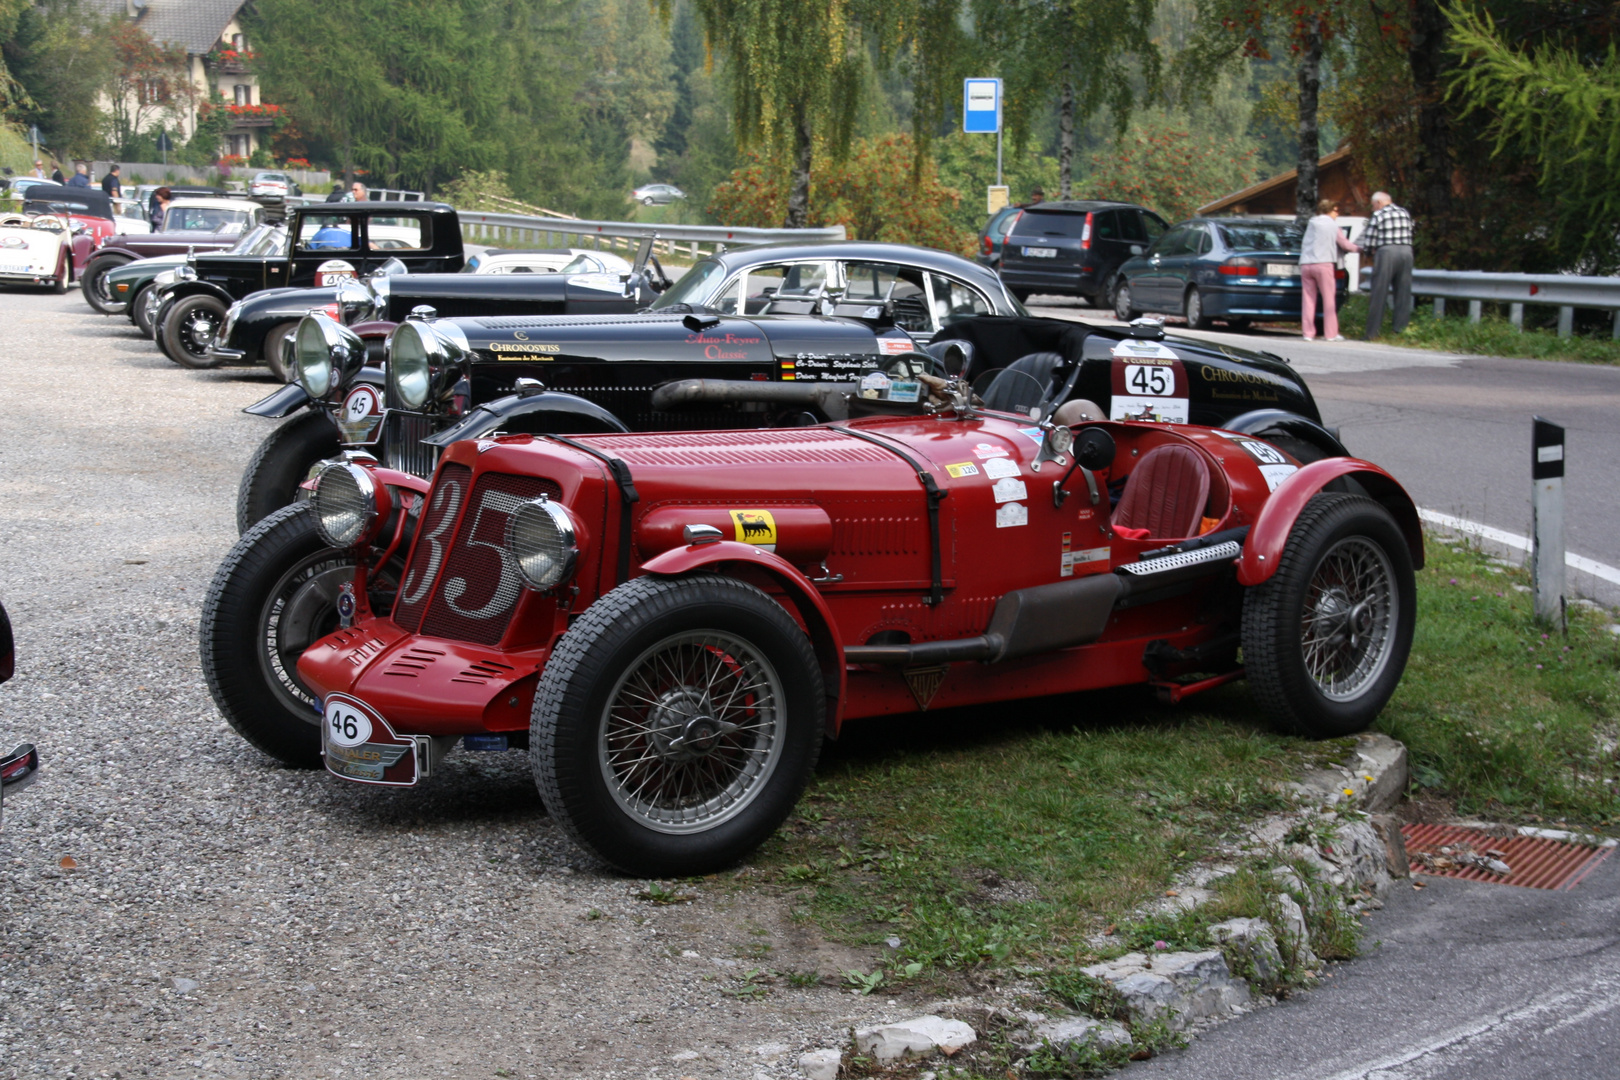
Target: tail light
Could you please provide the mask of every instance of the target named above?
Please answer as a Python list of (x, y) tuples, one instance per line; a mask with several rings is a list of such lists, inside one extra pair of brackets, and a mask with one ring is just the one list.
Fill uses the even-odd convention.
[(1219, 274), (1230, 276), (1254, 277), (1259, 275), (1259, 265), (1256, 260), (1243, 258), (1230, 258), (1216, 268)]
[(982, 238), (983, 254), (990, 255), (993, 250), (993, 242), (988, 234)]
[(1346, 268), (1337, 268), (1334, 273), (1334, 276), (1337, 281), (1348, 281), (1348, 274)]
[(1081, 240), (1081, 250), (1090, 250), (1094, 217), (1093, 212), (1087, 212), (1083, 228)]

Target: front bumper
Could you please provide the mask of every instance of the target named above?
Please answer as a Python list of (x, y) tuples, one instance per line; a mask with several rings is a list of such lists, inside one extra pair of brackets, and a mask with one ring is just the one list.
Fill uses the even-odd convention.
[(246, 356), (245, 350), (225, 347), (214, 344), (209, 347), (207, 355), (209, 359), (222, 363), (233, 363), (242, 362)]

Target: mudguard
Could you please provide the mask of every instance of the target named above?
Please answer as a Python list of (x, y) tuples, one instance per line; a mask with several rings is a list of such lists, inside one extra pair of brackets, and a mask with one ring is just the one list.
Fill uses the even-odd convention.
[[(312, 402), (310, 396), (296, 383), (287, 383), (266, 397), (242, 410), (248, 414), (271, 418), (283, 418)], [(385, 386), (385, 374), (381, 368), (368, 365), (361, 369), (351, 386), (362, 383), (380, 387)]]
[(190, 296), (202, 294), (210, 295), (219, 300), (228, 308), (235, 302), (235, 298), (219, 286), (209, 281), (195, 279), (175, 282), (165, 289), (162, 302), (166, 305)]
[(826, 719), (828, 736), (836, 738), (841, 726), (843, 704), (846, 699), (847, 679), (843, 645), (834, 618), (819, 591), (798, 569), (781, 557), (758, 546), (731, 540), (722, 540), (704, 544), (679, 547), (664, 552), (642, 564), (642, 572), (666, 576), (677, 576), (724, 563), (752, 565), (773, 577), (789, 595), (807, 629), (821, 666), (829, 697)]
[(602, 424), (607, 433), (628, 433), (630, 429), (612, 413), (601, 406), (575, 395), (552, 392), (542, 392), (525, 396), (512, 394), (478, 406), (452, 426), (420, 441), (426, 444), (443, 448), (458, 440), (481, 437), (502, 429), (502, 425), (515, 417), (547, 413), (560, 414), (590, 419)]
[(1257, 409), (1240, 415), (1219, 426), (1223, 429), (1243, 434), (1257, 435), (1264, 430), (1277, 429), (1319, 448), (1330, 457), (1349, 457), (1349, 452), (1335, 435), (1323, 426), (1297, 413), (1281, 409)]
[(1265, 582), (1275, 573), (1295, 521), (1311, 498), (1339, 477), (1351, 477), (1392, 514), (1408, 544), (1415, 570), (1424, 566), (1421, 523), (1415, 505), (1402, 486), (1386, 470), (1366, 461), (1345, 456), (1308, 464), (1283, 481), (1272, 494), (1248, 534), (1242, 554), (1237, 561), (1237, 578), (1242, 585), (1251, 587)]

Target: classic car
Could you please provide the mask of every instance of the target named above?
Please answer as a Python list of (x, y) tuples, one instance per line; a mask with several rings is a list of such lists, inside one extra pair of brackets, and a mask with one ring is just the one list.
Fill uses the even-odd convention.
[[(263, 290), (326, 287), (370, 273), (392, 260), (421, 275), (453, 275), (464, 263), (459, 220), (453, 207), (433, 202), (364, 202), (294, 207), (287, 222), (290, 250), (281, 255), (200, 255), (177, 270), (177, 279), (161, 288), (154, 328), (159, 346), (169, 358), (187, 367), (213, 367), (225, 359), (208, 354), (233, 302)], [(307, 305), (300, 312), (325, 305), (323, 301)]]
[(251, 198), (280, 202), (291, 196), (298, 197), (304, 195), (301, 186), (286, 173), (267, 171), (255, 174), (248, 184), (248, 193)]
[[(895, 357), (837, 388), (850, 420), (803, 428), (591, 436), (497, 435), (450, 444), (431, 482), (358, 455), (326, 462), (313, 479), (310, 503), (278, 511), (240, 541), (212, 580), (203, 618), (204, 670), (216, 700), (239, 734), (277, 760), (369, 785), (412, 786), (433, 775), (450, 750), (527, 749), (547, 811), (582, 848), (628, 874), (650, 877), (712, 873), (744, 857), (776, 829), (802, 792), (823, 742), (847, 723), (901, 713), (1149, 683), (1171, 702), (1246, 677), (1258, 704), (1285, 728), (1311, 737), (1346, 736), (1372, 723), (1398, 684), (1410, 649), (1422, 540), (1416, 508), (1398, 482), (1374, 464), (1343, 456), (1301, 465), (1271, 444), (1228, 430), (1155, 420), (1106, 421), (1097, 402), (1056, 402), (1082, 366), (1069, 363), (1047, 387), (1019, 371), (993, 372), (975, 388), (930, 374), (931, 356)], [(250, 564), (314, 525), (320, 546), (354, 555), (353, 570), (316, 564), (333, 598), (320, 633), (295, 663), (317, 706), (297, 715), (263, 709), (253, 657), (233, 656), (208, 644), (258, 608)], [(783, 387), (740, 381), (734, 390), (779, 404)], [(829, 384), (792, 386), (807, 407)]]
[[(188, 254), (174, 254), (138, 259), (109, 268), (102, 274), (96, 294), (108, 297), (105, 305), (92, 305), (109, 313), (122, 313), (149, 338), (154, 334), (156, 307), (152, 302), (159, 294), (154, 287), (176, 281), (179, 275), (163, 276), (188, 263)], [(282, 225), (260, 224), (237, 238), (223, 254), (269, 256), (286, 253), (286, 231)]]
[[(497, 432), (548, 434), (802, 426), (838, 418), (843, 393), (862, 372), (917, 347), (903, 330), (826, 317), (658, 314), (607, 318), (412, 319), (391, 330), (382, 369), (371, 366), (371, 343), (327, 315), (308, 316), (290, 342), (296, 380), (247, 410), (258, 415), (290, 417), (269, 434), (245, 469), (238, 497), (238, 522), (246, 537), (239, 586), (256, 597), (213, 641), (220, 667), (249, 665), (238, 678), (255, 686), (242, 707), (299, 718), (309, 714), (315, 699), (297, 677), (297, 658), (330, 625), (337, 588), (354, 556), (328, 548), (306, 517), (296, 538), (284, 524), (266, 532), (279, 509), (297, 501), (313, 466), (345, 451), (375, 457), (388, 468), (425, 479), (432, 475), (444, 447), (459, 439), (488, 437)], [(1308, 387), (1283, 361), (1184, 339), (1162, 339), (1162, 326), (1145, 322), (1124, 331), (1047, 318), (985, 316), (956, 323), (926, 349), (936, 375), (975, 378), (1004, 367), (1051, 387), (1055, 399), (1090, 399), (1115, 419), (1143, 416), (1213, 425), (1266, 440), (1301, 461), (1346, 454), (1334, 434), (1323, 428)]]
[(73, 274), (75, 278), (82, 272), (95, 245), (117, 231), (117, 219), (110, 197), (97, 188), (73, 187), (62, 185), (34, 185), (27, 190), (22, 212), (28, 214), (55, 215), (67, 221), (70, 234)]
[(28, 214), (0, 213), (0, 285), (21, 285), (44, 286), (59, 294), (64, 293), (72, 272), (71, 235), (66, 219), (53, 214)]
[[(0, 812), (2, 812), (5, 797), (26, 787), (37, 778), (40, 763), (37, 751), (33, 745), (25, 743), (17, 746), (8, 754), (0, 758)], [(10, 680), (15, 671), (15, 644), (10, 621), (4, 606), (0, 604), (0, 683)]]
[(184, 255), (193, 252), (228, 252), (235, 248), (242, 237), (260, 225), (263, 208), (249, 200), (188, 196), (175, 197), (165, 212), (164, 228), (157, 232), (133, 233), (125, 232), (105, 238), (91, 251), (80, 275), (81, 288), (88, 303), (103, 314), (122, 314), (129, 300), (112, 292), (102, 279), (110, 270), (133, 261), (163, 256)]

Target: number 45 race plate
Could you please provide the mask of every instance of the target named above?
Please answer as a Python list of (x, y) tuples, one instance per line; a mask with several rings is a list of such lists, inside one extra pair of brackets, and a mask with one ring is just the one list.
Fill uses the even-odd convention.
[(417, 743), (413, 740), (395, 735), (390, 726), (376, 711), (357, 698), (335, 693), (326, 698), (323, 715), (322, 732), (323, 753), (328, 770), (343, 778), (359, 782), (398, 786), (413, 786), (418, 780)]
[(1113, 347), (1110, 411), (1110, 420), (1148, 420), (1184, 424), (1189, 423), (1189, 381), (1181, 361), (1171, 349), (1156, 341), (1126, 340)]

